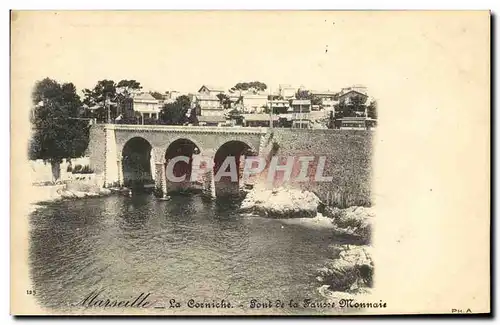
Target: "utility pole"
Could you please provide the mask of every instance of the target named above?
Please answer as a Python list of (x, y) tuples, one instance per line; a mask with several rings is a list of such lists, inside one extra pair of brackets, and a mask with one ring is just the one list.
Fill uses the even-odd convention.
[(270, 109), (270, 128), (273, 128), (273, 110), (272, 101), (272, 97), (271, 86), (269, 89), (269, 97), (270, 99), (268, 101)]
[(302, 102), (300, 102), (299, 105), (299, 114), (300, 128), (302, 128), (303, 121), (302, 120)]
[(111, 123), (111, 119), (110, 108), (108, 101), (108, 94), (107, 92), (104, 99), (105, 103), (105, 106), (107, 110), (107, 122), (110, 123)]

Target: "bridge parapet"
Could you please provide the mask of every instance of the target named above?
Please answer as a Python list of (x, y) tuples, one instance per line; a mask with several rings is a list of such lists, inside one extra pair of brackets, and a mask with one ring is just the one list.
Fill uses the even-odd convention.
[(262, 135), (268, 133), (268, 128), (262, 127), (231, 127), (197, 126), (183, 126), (161, 125), (138, 125), (116, 124), (106, 124), (105, 128), (110, 130), (121, 131), (132, 131), (155, 132), (184, 133), (204, 133), (227, 134), (243, 134)]

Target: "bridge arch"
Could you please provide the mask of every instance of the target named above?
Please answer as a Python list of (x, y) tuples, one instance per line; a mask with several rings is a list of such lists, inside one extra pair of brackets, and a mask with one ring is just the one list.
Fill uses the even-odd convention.
[[(175, 191), (191, 189), (194, 185), (190, 180), (193, 168), (193, 156), (199, 155), (201, 151), (199, 146), (193, 141), (187, 138), (178, 138), (170, 143), (166, 149), (164, 157), (165, 159), (165, 168), (168, 168), (169, 162), (173, 159), (180, 156), (188, 157), (188, 162), (182, 161), (178, 161), (173, 165), (171, 166), (172, 170), (164, 170), (167, 176), (166, 179), (168, 191)], [(169, 176), (169, 172), (175, 177), (185, 177), (184, 181), (178, 182), (173, 181)]]
[[(235, 194), (239, 193), (240, 188), (245, 156), (254, 156), (258, 153), (253, 149), (251, 145), (243, 141), (237, 140), (231, 140), (222, 144), (215, 153), (213, 160), (213, 171), (215, 179), (215, 190), (216, 196), (222, 196)], [(217, 177), (219, 172), (228, 172), (232, 165), (236, 167), (236, 180), (230, 176), (225, 176)], [(222, 166), (225, 170), (220, 170)]]
[(129, 139), (123, 147), (121, 160), (122, 164), (123, 185), (129, 187), (143, 186), (153, 182), (152, 171), (152, 146), (149, 141), (142, 137), (137, 136)]

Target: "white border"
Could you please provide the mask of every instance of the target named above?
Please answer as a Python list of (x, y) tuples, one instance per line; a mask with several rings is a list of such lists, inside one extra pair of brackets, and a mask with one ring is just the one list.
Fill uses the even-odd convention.
[[(10, 107), (9, 99), (10, 93), (10, 76), (7, 72), (10, 64), (9, 23), (9, 16), (8, 9), (85, 9), (89, 10), (98, 9), (214, 9), (232, 10), (247, 9), (253, 10), (262, 9), (287, 9), (291, 10), (306, 9), (358, 9), (394, 10), (399, 9), (452, 9), (456, 10), (477, 9), (490, 9), (496, 16), (500, 11), (500, 0), (448, 1), (429, 0), (395, 1), (358, 1), (348, 0), (332, 1), (310, 0), (304, 1), (288, 0), (283, 2), (268, 0), (256, 0), (245, 2), (214, 0), (209, 1), (193, 0), (186, 0), (170, 1), (166, 4), (150, 0), (132, 1), (128, 0), (112, 1), (94, 0), (78, 1), (46, 0), (42, 2), (33, 0), (8, 0), (1, 3), (2, 11), (1, 38), (0, 43), (3, 48), (1, 52), (4, 71), (1, 90), (2, 108), (5, 117), (7, 111)], [(2, 313), (1, 324), (12, 324), (16, 320), (9, 315), (10, 298), (8, 289), (10, 285), (9, 254), (10, 245), (9, 230), (10, 212), (8, 208), (10, 203), (10, 182), (10, 163), (7, 155), (2, 156), (0, 169), (2, 173), (2, 185), (0, 199), (0, 206), (3, 210), (1, 216), (3, 233), (1, 247), (1, 255), (3, 263), (1, 278), (4, 283), (1, 298)], [(10, 148), (10, 119), (4, 118), (1, 122), (0, 133), (1, 148)], [(305, 320), (291, 319), (280, 319), (288, 324)], [(500, 203), (500, 195), (498, 191), (492, 200)], [(347, 321), (337, 318), (325, 320), (331, 322), (343, 322)], [(497, 153), (500, 149), (499, 140), (495, 139), (495, 147)], [(498, 33), (496, 27), (493, 42), (498, 43)], [(161, 320), (172, 323), (180, 320), (166, 318)], [(93, 319), (97, 324), (104, 323), (107, 319)], [(498, 82), (492, 92), (500, 94)], [(277, 320), (267, 319), (260, 319), (259, 322), (266, 323)], [(52, 319), (41, 319), (40, 323), (51, 323)], [(133, 322), (144, 323), (150, 319), (144, 318)], [(438, 320), (421, 319), (428, 323), (434, 323)], [(72, 319), (72, 323), (79, 323), (85, 320), (77, 319)], [(495, 234), (499, 233), (497, 228), (500, 221), (496, 220)], [(348, 322), (360, 322), (364, 319), (352, 319)], [(499, 118), (497, 112), (495, 120), (497, 127)], [(190, 323), (200, 321), (191, 319), (186, 321)], [(498, 311), (498, 298), (494, 310)], [(217, 323), (223, 319), (211, 319)], [(498, 260), (498, 249), (494, 259)], [(493, 72), (497, 75), (498, 65)], [(498, 182), (498, 173), (494, 180)], [(114, 321), (123, 322), (122, 318)], [(482, 320), (471, 320), (476, 323)]]

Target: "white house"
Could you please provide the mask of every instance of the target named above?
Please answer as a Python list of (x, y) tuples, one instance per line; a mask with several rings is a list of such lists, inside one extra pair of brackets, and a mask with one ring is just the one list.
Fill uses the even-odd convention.
[(158, 119), (161, 108), (160, 101), (154, 98), (151, 94), (147, 92), (139, 93), (133, 95), (133, 110), (136, 116), (143, 118), (141, 119), (147, 118)]
[(196, 96), (196, 103), (199, 107), (200, 111), (198, 112), (200, 116), (224, 116), (224, 110), (217, 95), (225, 93), (223, 89), (205, 85), (204, 85), (198, 90), (198, 94)]
[(292, 128), (311, 128), (311, 119), (310, 115), (311, 111), (311, 100), (300, 100), (294, 99), (291, 104), (292, 112)]
[(252, 93), (245, 93), (247, 94), (242, 94), (244, 111), (250, 113), (262, 113), (267, 106), (268, 102), (268, 95), (264, 94)]
[(284, 99), (290, 99), (295, 98), (298, 88), (296, 87), (292, 87), (291, 85), (285, 84), (280, 84), (279, 87), (279, 95)]

